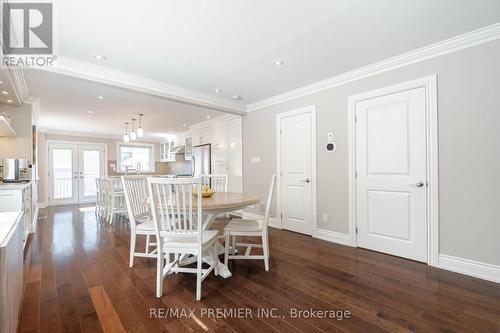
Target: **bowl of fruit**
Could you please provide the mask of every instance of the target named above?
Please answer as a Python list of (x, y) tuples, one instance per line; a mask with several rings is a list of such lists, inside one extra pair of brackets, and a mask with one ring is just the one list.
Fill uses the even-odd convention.
[[(206, 185), (202, 185), (201, 188), (202, 197), (204, 198), (211, 197), (215, 192), (209, 187), (211, 186)], [(193, 194), (196, 198), (198, 194), (197, 189), (195, 186), (193, 189)]]

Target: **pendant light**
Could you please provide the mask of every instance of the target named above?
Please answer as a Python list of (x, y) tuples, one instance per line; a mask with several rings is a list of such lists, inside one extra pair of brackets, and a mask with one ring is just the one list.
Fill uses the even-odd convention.
[(135, 130), (135, 123), (136, 119), (134, 117), (132, 120), (132, 130), (130, 134), (130, 138), (133, 142), (134, 141), (138, 138), (137, 137)]
[(130, 123), (126, 122), (125, 125), (125, 133), (123, 139), (124, 142), (127, 143), (131, 140), (130, 139), (128, 132), (128, 124)]
[(140, 138), (142, 138), (144, 134), (144, 132), (142, 126), (142, 119), (143, 115), (141, 112), (139, 115), (139, 126), (137, 130), (137, 136)]

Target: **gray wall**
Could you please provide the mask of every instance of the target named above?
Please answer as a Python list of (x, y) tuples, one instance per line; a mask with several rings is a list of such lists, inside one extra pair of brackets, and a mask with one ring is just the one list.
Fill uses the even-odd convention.
[[(276, 161), (275, 114), (311, 105), (316, 105), (317, 123), (318, 227), (342, 233), (348, 233), (348, 204), (347, 100), (348, 96), (434, 74), (438, 77), (439, 158), (440, 214), (440, 253), (492, 264), (500, 265), (500, 62), (500, 40), (481, 45), (398, 69), (252, 112), (243, 118), (243, 133), (244, 191), (257, 193), (265, 197), (271, 175), (275, 173)], [(325, 152), (324, 147), (328, 132), (334, 132), (337, 149), (333, 154)], [(261, 156), (261, 164), (250, 164), (251, 156)], [(321, 217), (323, 213), (329, 214), (329, 223), (322, 223)], [(262, 212), (262, 206), (254, 209)]]

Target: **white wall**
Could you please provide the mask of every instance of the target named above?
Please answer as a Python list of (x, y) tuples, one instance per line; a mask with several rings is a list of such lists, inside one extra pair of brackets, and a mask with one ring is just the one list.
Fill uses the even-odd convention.
[[(440, 253), (496, 265), (500, 265), (500, 174), (500, 104), (499, 100), (500, 84), (500, 41), (494, 41), (367, 78), (251, 112), (244, 118), (243, 129), (244, 191), (257, 193), (265, 197), (270, 177), (276, 170), (275, 114), (311, 105), (316, 105), (317, 115), (317, 133), (318, 217), (328, 213), (329, 222), (318, 221), (318, 228), (344, 233), (348, 233), (348, 217), (347, 100), (348, 96), (434, 74), (438, 77), (439, 158), (440, 200)], [(337, 149), (334, 153), (327, 153), (324, 148), (328, 132), (334, 132)], [(261, 156), (261, 164), (250, 164), (251, 156)]]

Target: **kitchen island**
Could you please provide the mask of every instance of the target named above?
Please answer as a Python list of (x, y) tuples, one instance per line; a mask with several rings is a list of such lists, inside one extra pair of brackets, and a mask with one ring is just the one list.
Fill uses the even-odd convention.
[(18, 211), (14, 212), (0, 212), (0, 332), (16, 332), (17, 326), (23, 290), (23, 243), (24, 233), (23, 212)]

